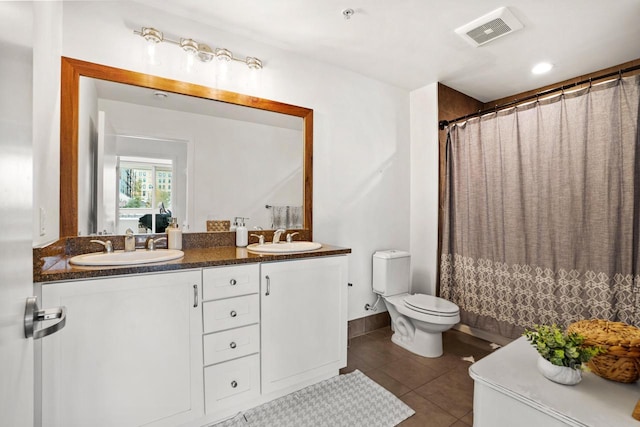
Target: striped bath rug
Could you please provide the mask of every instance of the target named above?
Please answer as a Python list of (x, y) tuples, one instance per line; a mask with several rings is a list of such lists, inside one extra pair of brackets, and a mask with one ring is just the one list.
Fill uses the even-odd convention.
[(337, 376), (246, 411), (212, 427), (374, 427), (390, 427), (395, 426), (416, 412), (388, 391), (356, 369), (351, 373)]

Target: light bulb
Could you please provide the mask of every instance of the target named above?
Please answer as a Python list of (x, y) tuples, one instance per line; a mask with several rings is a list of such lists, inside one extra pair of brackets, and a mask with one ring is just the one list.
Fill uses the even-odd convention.
[(203, 62), (210, 62), (213, 58), (215, 56), (212, 50), (208, 45), (199, 42), (198, 47), (198, 58)]
[(254, 70), (258, 70), (262, 69), (262, 61), (257, 58), (253, 57), (247, 57), (245, 61), (249, 69)]
[(163, 41), (163, 33), (153, 28), (147, 27), (143, 27), (141, 32), (141, 36), (146, 40), (149, 42), (154, 43), (159, 43)]
[(180, 41), (180, 45), (184, 51), (188, 53), (190, 55), (195, 55), (198, 51), (198, 43), (192, 39), (181, 39)]
[(232, 57), (232, 53), (228, 49), (222, 48), (218, 48), (215, 50), (215, 54), (218, 59), (222, 61), (231, 61)]
[(537, 64), (532, 68), (531, 72), (534, 74), (542, 74), (546, 73), (551, 70), (554, 66), (550, 63), (546, 62), (542, 62)]

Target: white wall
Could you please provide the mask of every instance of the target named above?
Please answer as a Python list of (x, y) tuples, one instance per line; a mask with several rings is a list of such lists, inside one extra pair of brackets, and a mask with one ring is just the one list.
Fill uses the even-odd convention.
[(410, 194), (411, 204), (411, 226), (410, 249), (412, 256), (412, 291), (418, 293), (426, 293), (435, 296), (436, 286), (438, 230), (438, 87), (438, 83), (433, 83), (422, 88), (412, 91), (410, 95), (411, 157), (411, 190)]
[[(34, 182), (33, 191), (33, 245), (37, 246), (57, 240), (59, 235), (59, 146), (60, 124), (60, 57), (62, 49), (62, 2), (33, 2), (34, 15), (33, 26), (34, 31), (33, 50), (33, 151)], [(41, 208), (44, 209), (44, 230), (41, 234)]]
[[(371, 290), (371, 255), (375, 250), (393, 248), (409, 250), (409, 183), (409, 95), (407, 91), (331, 66), (314, 61), (250, 40), (214, 29), (205, 25), (166, 14), (134, 3), (120, 2), (64, 2), (62, 55), (66, 56), (257, 96), (314, 109), (314, 240), (351, 248), (349, 281), (354, 284), (349, 290), (349, 319), (370, 315), (363, 306), (375, 300)], [(192, 37), (215, 46), (226, 47), (241, 56), (249, 55), (261, 58), (265, 66), (255, 83), (241, 64), (234, 64), (226, 78), (216, 77), (210, 65), (196, 62), (189, 70), (184, 53), (174, 46), (166, 44), (158, 46), (157, 65), (149, 63), (144, 41), (131, 32), (144, 25), (156, 27), (174, 36)], [(47, 181), (57, 183), (57, 136), (55, 132), (50, 147), (40, 147), (42, 155), (52, 150), (49, 167), (38, 171), (38, 203), (46, 205), (51, 216), (58, 211), (57, 186), (45, 191)], [(58, 111), (57, 79), (48, 78), (47, 101), (51, 113)], [(59, 67), (59, 62), (55, 67), (47, 65), (46, 72), (52, 76)], [(41, 129), (48, 131), (59, 122), (54, 120)], [(45, 69), (39, 67), (38, 72), (44, 73)], [(58, 27), (52, 32), (56, 38)]]
[(94, 200), (96, 189), (97, 167), (95, 163), (98, 149), (98, 103), (97, 92), (94, 82), (90, 79), (80, 79), (79, 87), (78, 122), (78, 234), (87, 235), (98, 231), (96, 219), (97, 211), (94, 205)]
[[(250, 230), (256, 225), (267, 229), (271, 228), (270, 210), (265, 209), (265, 205), (303, 205), (303, 179), (302, 174), (303, 136), (301, 131), (279, 127), (190, 113), (106, 100), (101, 100), (99, 108), (104, 109), (118, 134), (186, 141), (190, 142), (193, 161), (188, 167), (190, 186), (188, 217), (184, 216), (184, 208), (176, 213), (185, 231), (205, 232), (207, 219), (219, 219), (232, 220), (239, 216), (251, 218), (245, 223)], [(180, 206), (179, 199), (185, 196), (184, 191), (174, 186), (174, 196), (178, 197), (176, 206)], [(190, 223), (188, 228), (183, 224), (186, 219)]]

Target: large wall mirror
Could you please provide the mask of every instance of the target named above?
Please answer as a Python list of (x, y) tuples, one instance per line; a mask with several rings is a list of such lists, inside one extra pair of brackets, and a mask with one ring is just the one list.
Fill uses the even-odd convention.
[(249, 229), (297, 228), (312, 231), (312, 169), (313, 111), (306, 108), (63, 57), (61, 80), (60, 237), (99, 234), (123, 234), (128, 227), (138, 233), (163, 232), (170, 217), (177, 217), (185, 232), (225, 231), (235, 217), (247, 217), (246, 223)]

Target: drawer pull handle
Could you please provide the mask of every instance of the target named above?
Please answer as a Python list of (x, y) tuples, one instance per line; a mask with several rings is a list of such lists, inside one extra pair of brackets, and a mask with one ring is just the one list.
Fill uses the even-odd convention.
[(231, 386), (232, 388), (236, 388), (238, 385), (238, 384), (235, 380), (231, 382)]
[(229, 282), (231, 286), (235, 286), (237, 283), (236, 279), (231, 279), (230, 282)]
[(266, 289), (265, 296), (269, 296), (270, 294), (270, 278), (267, 274), (265, 277), (266, 281)]
[(193, 308), (198, 307), (198, 285), (193, 285), (194, 295), (194, 299)]
[(234, 349), (238, 346), (237, 345), (235, 342), (231, 342), (230, 344), (230, 348), (233, 349)]
[(237, 316), (237, 312), (234, 310), (233, 309), (230, 313), (230, 315), (232, 318)]

